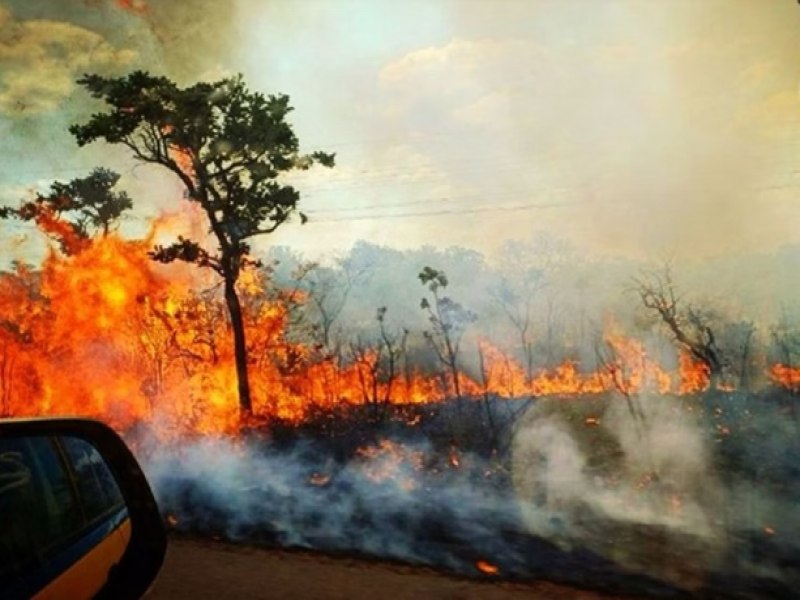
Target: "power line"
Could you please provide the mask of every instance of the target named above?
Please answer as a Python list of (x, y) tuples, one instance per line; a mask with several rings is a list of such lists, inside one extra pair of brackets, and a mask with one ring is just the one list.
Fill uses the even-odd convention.
[(424, 204), (429, 204), (435, 202), (456, 202), (456, 199), (448, 197), (443, 197), (439, 198), (431, 198), (409, 201), (393, 203), (376, 204), (364, 206), (347, 207), (324, 209), (311, 209), (303, 211), (309, 215), (324, 213), (331, 213), (354, 212), (364, 210), (373, 210), (387, 208), (396, 208)]
[(308, 224), (354, 221), (391, 219), (437, 216), (456, 214), (460, 215), (481, 213), (488, 212), (510, 212), (535, 209), (556, 208), (572, 206), (585, 203), (574, 201), (572, 202), (534, 203), (509, 206), (486, 206), (459, 210), (451, 209), (436, 211), (426, 211), (394, 214), (364, 215), (359, 215), (350, 217), (309, 220)]
[[(377, 209), (390, 208), (400, 208), (423, 204), (431, 204), (443, 202), (454, 203), (456, 204), (471, 200), (478, 199), (487, 200), (487, 194), (481, 193), (474, 193), (472, 194), (460, 194), (456, 197), (444, 196), (429, 197), (420, 199), (397, 202), (372, 204), (353, 207), (341, 207), (326, 209), (307, 209), (302, 212), (310, 215), (324, 213), (343, 213), (361, 211), (369, 211)], [(530, 190), (510, 190), (504, 193), (491, 195), (490, 199), (495, 200), (503, 198), (516, 197), (530, 194)], [(570, 191), (570, 188), (562, 187), (557, 188), (553, 187), (547, 189), (549, 193), (557, 192), (561, 193)]]

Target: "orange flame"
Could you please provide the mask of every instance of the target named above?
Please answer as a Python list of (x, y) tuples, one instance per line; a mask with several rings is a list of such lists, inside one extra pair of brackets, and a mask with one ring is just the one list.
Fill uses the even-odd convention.
[(800, 368), (787, 366), (782, 364), (775, 364), (770, 369), (769, 375), (772, 380), (784, 387), (793, 391), (800, 389)]
[(71, 224), (60, 219), (56, 213), (49, 207), (42, 205), (36, 205), (35, 212), (34, 221), (40, 230), (58, 239), (67, 253), (74, 255), (79, 253), (88, 247), (89, 240), (79, 235)]
[[(160, 236), (175, 234), (179, 219), (167, 217), (158, 220), (145, 240), (125, 240), (114, 234), (94, 239), (84, 239), (53, 214), (43, 211), (36, 224), (65, 241), (69, 256), (52, 251), (37, 271), (20, 266), (13, 272), (0, 273), (0, 416), (21, 415), (77, 414), (101, 418), (122, 430), (145, 421), (162, 436), (235, 432), (239, 425), (236, 377), (225, 304), (209, 290), (216, 284), (209, 273), (184, 264), (161, 265), (150, 260), (146, 253)], [(248, 338), (254, 413), (260, 418), (300, 422), (316, 410), (376, 402), (409, 405), (441, 401), (453, 396), (453, 380), (424, 374), (410, 365), (391, 382), (375, 377), (378, 353), (370, 350), (348, 364), (318, 356), (311, 346), (292, 341), (286, 333), (292, 304), (304, 301), (300, 294), (265, 293), (266, 282), (256, 270), (245, 273), (239, 284)], [(509, 398), (526, 396), (596, 394), (612, 391), (693, 394), (709, 388), (709, 369), (680, 352), (678, 371), (669, 373), (648, 354), (643, 344), (608, 326), (604, 338), (608, 348), (605, 364), (586, 371), (574, 360), (528, 375), (518, 360), (487, 340), (480, 341), (482, 370), (475, 378), (459, 373), (460, 388), (466, 397), (495, 396)], [(791, 390), (800, 389), (800, 369), (774, 364), (768, 374), (777, 383)], [(187, 235), (195, 237), (202, 216), (192, 212)], [(423, 415), (411, 411), (406, 418), (409, 425), (419, 424)], [(390, 457), (392, 449), (382, 443), (377, 449)], [(450, 463), (456, 467), (463, 459), (454, 453)], [(588, 417), (586, 426), (599, 425), (595, 417)], [(404, 455), (405, 462), (417, 460)]]
[(423, 453), (387, 439), (381, 439), (377, 445), (365, 446), (359, 449), (357, 453), (364, 461), (362, 468), (367, 477), (376, 482), (392, 481), (408, 492), (417, 486), (417, 479), (403, 471), (406, 467), (418, 471), (422, 469), (424, 458)]
[(680, 383), (679, 394), (691, 394), (703, 391), (708, 388), (710, 380), (710, 375), (708, 367), (704, 364), (698, 361), (693, 360), (687, 351), (681, 351), (679, 355)]

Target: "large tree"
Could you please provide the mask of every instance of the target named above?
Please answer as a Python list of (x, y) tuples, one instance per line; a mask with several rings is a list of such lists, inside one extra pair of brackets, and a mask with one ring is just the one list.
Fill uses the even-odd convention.
[(248, 90), (240, 77), (227, 78), (213, 83), (198, 83), (183, 89), (165, 77), (153, 76), (145, 72), (135, 72), (125, 77), (115, 78), (87, 75), (78, 81), (95, 97), (105, 101), (109, 111), (95, 114), (84, 124), (73, 125), (70, 129), (81, 146), (99, 139), (128, 147), (138, 161), (161, 166), (176, 175), (185, 187), (187, 198), (201, 206), (207, 218), (214, 243), (204, 246), (201, 241), (181, 238), (169, 246), (157, 246), (150, 256), (161, 262), (183, 261), (212, 269), (222, 277), (233, 335), (240, 407), (243, 418), (253, 413), (247, 368), (247, 350), (241, 305), (236, 289), (236, 283), (243, 269), (257, 262), (249, 258), (251, 237), (273, 232), (297, 210), (300, 192), (280, 179), (282, 174), (297, 169), (307, 169), (315, 163), (333, 167), (334, 156), (323, 152), (301, 155), (298, 140), (286, 118), (291, 109), (287, 95), (266, 95)]

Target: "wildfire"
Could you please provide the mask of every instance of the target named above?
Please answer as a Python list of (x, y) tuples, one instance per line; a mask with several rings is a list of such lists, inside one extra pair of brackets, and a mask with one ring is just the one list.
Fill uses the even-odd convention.
[[(73, 255), (82, 251), (87, 248), (89, 244), (89, 240), (78, 235), (74, 230), (71, 225), (59, 219), (53, 210), (45, 206), (39, 206), (34, 209), (34, 221), (40, 230), (60, 240), (63, 247), (67, 253)], [(32, 208), (33, 204), (28, 204), (23, 210)]]
[[(188, 236), (202, 235), (201, 214), (187, 220), (167, 215), (155, 222), (151, 234), (144, 240), (125, 240), (114, 234), (91, 239), (80, 236), (67, 224), (45, 210), (38, 212), (36, 224), (58, 240), (65, 253), (53, 249), (39, 268), (17, 265), (13, 271), (0, 274), (0, 416), (74, 414), (102, 418), (122, 431), (145, 421), (165, 435), (236, 432), (239, 422), (232, 343), (224, 303), (214, 293), (214, 281), (208, 273), (182, 264), (161, 265), (148, 259), (147, 252), (158, 239), (175, 236), (179, 220)], [(270, 285), (262, 271), (246, 271), (239, 284), (248, 338), (254, 414), (259, 418), (299, 422), (315, 410), (370, 403), (406, 405), (439, 402), (454, 396), (453, 380), (437, 375), (425, 375), (412, 364), (390, 383), (377, 377), (379, 355), (369, 350), (350, 362), (320, 356), (308, 345), (291, 340), (287, 332), (291, 307), (305, 301), (301, 293), (266, 293)], [(480, 341), (481, 371), (477, 376), (458, 375), (461, 394), (470, 397), (570, 396), (614, 391), (692, 394), (709, 388), (709, 370), (681, 352), (678, 372), (668, 372), (648, 354), (643, 344), (609, 326), (604, 340), (608, 348), (605, 363), (586, 371), (575, 360), (566, 360), (556, 368), (530, 373), (510, 354), (487, 340)], [(800, 389), (800, 369), (775, 364), (768, 374), (776, 382), (792, 390)], [(421, 413), (410, 413), (408, 425), (421, 423)], [(599, 425), (599, 417), (586, 418), (586, 426)], [(457, 468), (461, 458), (455, 453), (449, 460)], [(389, 454), (390, 448), (380, 444), (377, 451)], [(720, 433), (727, 436), (730, 430), (720, 424)]]
[(461, 463), (458, 452), (455, 448), (451, 448), (449, 455), (449, 461), (450, 465), (454, 468), (460, 468)]

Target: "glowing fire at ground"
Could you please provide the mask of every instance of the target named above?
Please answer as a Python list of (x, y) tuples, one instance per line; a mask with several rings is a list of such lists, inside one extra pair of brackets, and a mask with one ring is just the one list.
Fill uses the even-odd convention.
[(368, 478), (377, 483), (392, 481), (406, 491), (410, 491), (416, 487), (417, 482), (413, 472), (422, 470), (424, 457), (423, 453), (387, 439), (381, 439), (377, 445), (361, 447), (358, 451), (358, 455), (364, 459), (362, 469)]
[(800, 388), (800, 368), (795, 368), (780, 364), (774, 364), (770, 370), (770, 377), (777, 383), (784, 387), (793, 391), (798, 391)]
[(487, 561), (483, 560), (478, 560), (475, 564), (476, 568), (481, 572), (488, 575), (499, 575), (500, 571), (499, 567)]

